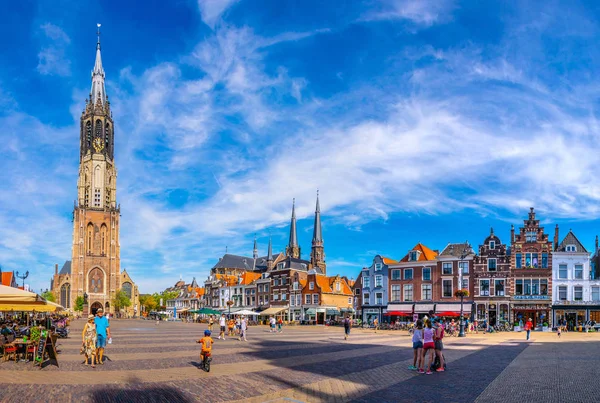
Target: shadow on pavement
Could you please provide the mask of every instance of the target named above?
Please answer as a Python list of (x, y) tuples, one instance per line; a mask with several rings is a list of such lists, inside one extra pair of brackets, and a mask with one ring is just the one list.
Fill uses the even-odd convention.
[(95, 390), (91, 393), (91, 401), (95, 403), (127, 403), (131, 402), (170, 403), (187, 403), (192, 401), (177, 389), (169, 386), (161, 387), (149, 386), (151, 387), (141, 387), (137, 385), (133, 387), (113, 388), (103, 388)]

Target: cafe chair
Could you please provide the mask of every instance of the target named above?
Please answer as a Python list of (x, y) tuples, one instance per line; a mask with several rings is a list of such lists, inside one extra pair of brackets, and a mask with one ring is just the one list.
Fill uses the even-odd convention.
[(31, 361), (33, 361), (35, 356), (36, 350), (36, 344), (31, 344), (26, 346), (26, 359), (28, 359), (31, 354)]
[(11, 356), (12, 356), (15, 362), (17, 361), (17, 347), (15, 344), (9, 343), (3, 345), (3, 360), (4, 362), (9, 360)]

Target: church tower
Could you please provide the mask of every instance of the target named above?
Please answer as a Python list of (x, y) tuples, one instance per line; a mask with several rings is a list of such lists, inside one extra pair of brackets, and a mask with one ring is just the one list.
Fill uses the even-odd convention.
[(292, 215), (290, 227), (290, 233), (288, 246), (286, 248), (286, 257), (290, 257), (300, 259), (301, 255), (301, 251), (298, 242), (296, 225), (295, 204), (295, 198), (293, 201)]
[(324, 248), (324, 244), (322, 234), (320, 211), (319, 195), (317, 190), (317, 197), (315, 213), (313, 235), (310, 260), (312, 267), (319, 267), (324, 275), (326, 273), (326, 268)]
[[(117, 204), (116, 182), (117, 172), (114, 160), (114, 125), (105, 86), (105, 73), (102, 65), (99, 24), (95, 63), (91, 75), (92, 82), (90, 95), (80, 118), (80, 153), (79, 160), (78, 195), (73, 214), (73, 243), (71, 271), (71, 288), (72, 302), (79, 296), (87, 294), (89, 308), (92, 313), (101, 306), (107, 312), (113, 312), (111, 301), (116, 291), (121, 288), (119, 229), (120, 208)], [(131, 285), (125, 284), (124, 289), (129, 289)]]

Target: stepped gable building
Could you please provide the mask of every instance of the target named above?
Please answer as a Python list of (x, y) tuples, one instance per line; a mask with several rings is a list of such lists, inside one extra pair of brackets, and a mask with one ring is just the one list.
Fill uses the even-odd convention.
[(59, 303), (69, 309), (73, 308), (76, 297), (86, 295), (90, 312), (95, 313), (98, 308), (103, 308), (107, 312), (115, 313), (110, 303), (118, 289), (124, 288), (131, 291), (132, 304), (130, 309), (137, 312), (139, 304), (136, 288), (128, 275), (122, 276), (120, 265), (120, 207), (117, 203), (117, 170), (114, 157), (114, 124), (110, 104), (105, 88), (105, 73), (102, 63), (99, 31), (95, 62), (91, 77), (92, 81), (91, 92), (80, 119), (79, 176), (77, 186), (78, 193), (73, 213), (73, 229), (72, 260), (66, 262), (59, 274), (56, 271), (51, 283), (52, 290), (59, 298)]
[(555, 229), (554, 243), (545, 232), (532, 207), (524, 224), (516, 235), (513, 226), (511, 230), (511, 274), (510, 290), (512, 306), (511, 321), (516, 322), (525, 321), (529, 318), (533, 319), (534, 326), (541, 327), (545, 323), (552, 327), (551, 313), (552, 293), (552, 252), (558, 245), (558, 225)]
[(555, 327), (560, 323), (566, 325), (569, 330), (573, 330), (576, 325), (585, 324), (589, 319), (600, 323), (600, 279), (594, 278), (590, 266), (590, 254), (570, 229), (569, 232), (558, 246), (554, 249), (552, 260), (552, 285), (553, 323)]
[(475, 304), (475, 316), (480, 323), (486, 319), (491, 326), (509, 321), (510, 296), (509, 292), (511, 275), (511, 264), (510, 255), (506, 244), (502, 243), (499, 237), (495, 235), (492, 227), (489, 235), (479, 247), (479, 252), (473, 259), (473, 293), (472, 293)]
[(303, 303), (302, 307), (305, 320), (315, 321), (318, 324), (324, 324), (326, 319), (353, 313), (352, 303), (353, 305), (352, 291), (346, 279), (338, 275), (330, 277), (324, 275), (316, 272), (316, 270), (311, 270), (308, 274), (302, 289)]

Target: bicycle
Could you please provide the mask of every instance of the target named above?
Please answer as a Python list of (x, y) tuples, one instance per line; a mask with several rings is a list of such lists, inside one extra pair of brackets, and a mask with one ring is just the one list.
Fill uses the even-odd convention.
[(206, 352), (205, 354), (204, 352), (204, 358), (201, 364), (201, 367), (204, 371), (209, 372), (210, 372), (210, 362), (212, 361), (211, 354), (210, 352)]

